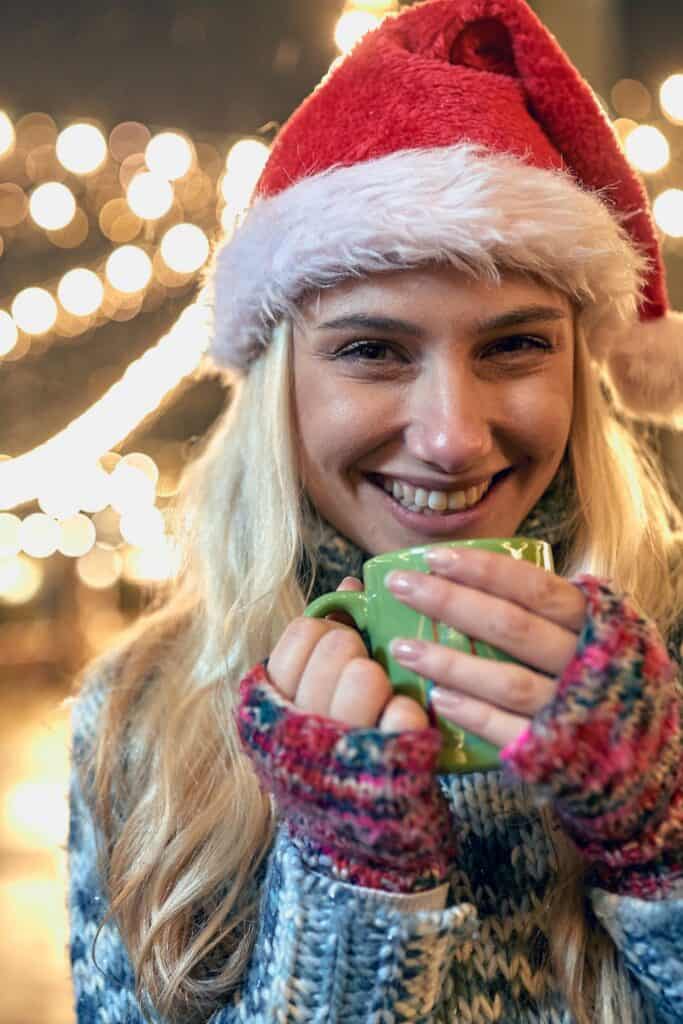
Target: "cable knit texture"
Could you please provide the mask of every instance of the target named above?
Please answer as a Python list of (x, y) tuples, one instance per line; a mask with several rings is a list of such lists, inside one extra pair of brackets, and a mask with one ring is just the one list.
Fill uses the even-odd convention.
[(551, 800), (566, 829), (583, 854), (597, 883), (612, 891), (647, 898), (664, 898), (683, 877), (683, 765), (681, 757), (681, 695), (667, 650), (654, 624), (640, 616), (629, 599), (613, 592), (606, 581), (583, 575), (574, 581), (587, 598), (588, 611), (575, 656), (562, 674), (554, 699), (538, 713), (522, 736), (502, 752), (502, 760), (523, 780), (534, 785)]
[(293, 837), (306, 861), (312, 860), (319, 867), (325, 857), (330, 875), (365, 887), (408, 893), (431, 888), (445, 880), (454, 855), (455, 844), (447, 803), (439, 790), (434, 776), (442, 737), (436, 729), (383, 734), (379, 729), (353, 729), (321, 716), (300, 713), (270, 685), (265, 668), (259, 665), (242, 681), (237, 720), (241, 738), (267, 791), (274, 793)]

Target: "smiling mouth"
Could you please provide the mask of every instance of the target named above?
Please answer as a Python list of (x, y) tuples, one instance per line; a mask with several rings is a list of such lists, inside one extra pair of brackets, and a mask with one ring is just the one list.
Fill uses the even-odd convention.
[(478, 485), (460, 491), (428, 491), (379, 474), (371, 473), (366, 476), (370, 483), (387, 494), (399, 505), (409, 511), (429, 516), (444, 517), (470, 510), (480, 503), (489, 491), (513, 471), (513, 467), (508, 467)]

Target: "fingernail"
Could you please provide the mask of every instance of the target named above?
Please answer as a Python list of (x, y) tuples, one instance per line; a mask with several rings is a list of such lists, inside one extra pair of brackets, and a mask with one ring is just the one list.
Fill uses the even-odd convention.
[(447, 690), (433, 685), (430, 691), (430, 704), (439, 704), (445, 711), (450, 708), (454, 708), (463, 702), (463, 696), (455, 691)]
[(459, 558), (459, 553), (451, 549), (434, 549), (425, 553), (424, 557), (428, 564), (434, 568), (446, 570), (454, 567)]
[(385, 585), (392, 591), (400, 593), (408, 593), (411, 589), (412, 585), (409, 579), (402, 573), (395, 571), (390, 571), (385, 577)]
[(391, 654), (396, 660), (403, 661), (416, 661), (426, 651), (426, 645), (420, 641), (412, 640), (395, 639), (390, 642), (389, 649)]

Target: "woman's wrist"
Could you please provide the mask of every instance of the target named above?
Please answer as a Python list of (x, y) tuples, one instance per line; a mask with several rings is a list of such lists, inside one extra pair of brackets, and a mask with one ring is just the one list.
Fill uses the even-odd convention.
[(352, 729), (331, 719), (299, 712), (274, 689), (263, 666), (259, 665), (242, 680), (237, 720), (242, 742), (264, 787), (275, 796), (290, 833), (309, 866), (350, 883), (393, 892), (417, 892), (437, 885), (446, 880), (454, 852), (450, 812), (434, 776), (441, 742), (439, 731), (430, 729), (400, 733), (383, 733), (376, 729)]
[(555, 697), (535, 718), (519, 740), (502, 751), (502, 759), (519, 778), (536, 785), (553, 804), (560, 819), (589, 864), (597, 880), (608, 887), (650, 897), (665, 894), (668, 885), (680, 876), (683, 820), (681, 750), (681, 705), (673, 666), (655, 625), (639, 614), (629, 599), (613, 592), (607, 582), (583, 575), (574, 581), (587, 597), (588, 615), (573, 658), (560, 679)]

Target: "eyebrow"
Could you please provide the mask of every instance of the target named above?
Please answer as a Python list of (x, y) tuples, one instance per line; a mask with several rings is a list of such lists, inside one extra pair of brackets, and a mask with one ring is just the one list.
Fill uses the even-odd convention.
[[(354, 314), (336, 318), (318, 325), (319, 330), (359, 329), (395, 332), (418, 339), (424, 337), (427, 332), (419, 325), (403, 320), (385, 316), (376, 316), (365, 314)], [(535, 321), (557, 321), (567, 319), (569, 313), (555, 306), (532, 305), (511, 310), (497, 316), (479, 320), (475, 323), (475, 333), (482, 334), (499, 329), (509, 328)]]

